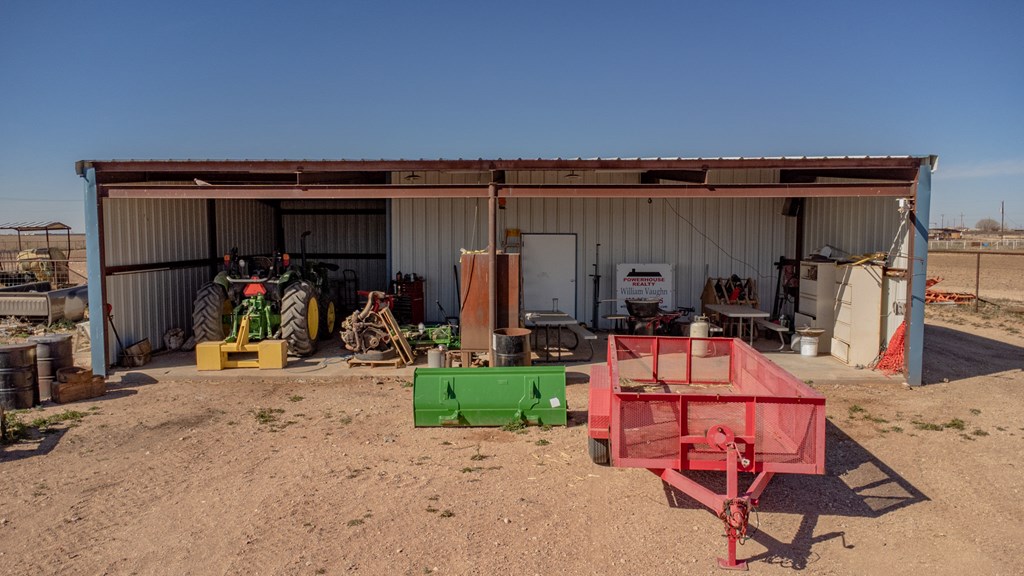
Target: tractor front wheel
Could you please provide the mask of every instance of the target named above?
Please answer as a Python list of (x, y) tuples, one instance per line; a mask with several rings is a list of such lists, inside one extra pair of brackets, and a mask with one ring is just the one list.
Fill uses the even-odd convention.
[(230, 322), (225, 325), (224, 318), (230, 316), (232, 309), (225, 290), (221, 285), (211, 282), (202, 286), (199, 290), (194, 301), (192, 318), (193, 324), (193, 335), (197, 343), (208, 341), (223, 341), (230, 329)]
[(290, 353), (300, 356), (309, 356), (317, 350), (317, 340), (320, 328), (320, 305), (313, 286), (307, 282), (301, 281), (290, 285), (285, 289), (281, 305), (281, 331), (283, 339), (287, 341)]

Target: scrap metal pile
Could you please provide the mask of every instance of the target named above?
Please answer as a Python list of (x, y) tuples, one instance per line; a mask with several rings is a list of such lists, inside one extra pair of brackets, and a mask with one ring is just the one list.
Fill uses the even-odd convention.
[(387, 295), (380, 291), (369, 292), (366, 304), (361, 310), (355, 311), (343, 321), (341, 328), (341, 339), (347, 349), (355, 353), (356, 359), (367, 360), (379, 360), (393, 357), (396, 351), (386, 318), (382, 312), (389, 308)]
[(968, 304), (975, 301), (976, 295), (969, 293), (935, 290), (931, 287), (943, 280), (940, 276), (926, 279), (926, 284), (925, 303), (932, 303), (955, 304)]

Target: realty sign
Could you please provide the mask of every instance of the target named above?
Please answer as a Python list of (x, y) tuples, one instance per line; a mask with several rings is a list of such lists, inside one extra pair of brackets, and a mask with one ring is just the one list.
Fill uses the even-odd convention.
[(616, 294), (618, 312), (622, 314), (628, 314), (625, 304), (625, 299), (655, 299), (661, 301), (660, 307), (667, 310), (675, 309), (674, 296), (674, 265), (665, 263), (645, 264), (626, 264), (617, 264), (616, 270), (617, 290)]

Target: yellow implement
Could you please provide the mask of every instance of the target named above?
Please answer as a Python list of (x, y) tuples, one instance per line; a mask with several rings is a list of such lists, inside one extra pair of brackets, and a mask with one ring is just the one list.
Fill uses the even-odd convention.
[[(228, 368), (282, 369), (287, 365), (287, 342), (283, 340), (265, 340), (252, 344), (248, 343), (249, 325), (249, 317), (243, 317), (239, 327), (237, 340), (231, 343), (215, 342), (205, 342), (197, 344), (196, 349), (197, 370), (220, 370)], [(231, 355), (250, 354), (249, 358), (231, 359)], [(251, 358), (251, 354), (256, 354), (256, 359)]]

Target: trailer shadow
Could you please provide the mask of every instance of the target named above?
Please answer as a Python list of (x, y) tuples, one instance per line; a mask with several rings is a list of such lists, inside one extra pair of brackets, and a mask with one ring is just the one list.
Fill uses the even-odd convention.
[(946, 327), (925, 324), (924, 359), (922, 370), (923, 382), (927, 384), (964, 379), (994, 374), (1011, 370), (1024, 370), (1024, 348), (1011, 344)]
[[(818, 558), (812, 546), (838, 537), (845, 548), (852, 549), (854, 545), (846, 543), (845, 532), (841, 531), (815, 535), (814, 530), (821, 516), (877, 518), (894, 511), (930, 500), (925, 494), (832, 423), (826, 422), (826, 473), (820, 476), (808, 475), (777, 474), (770, 482), (759, 502), (758, 511), (802, 515), (801, 523), (791, 542), (782, 542), (762, 530), (756, 531), (750, 538), (767, 548), (766, 552), (748, 559), (777, 564), (801, 571)], [(687, 476), (716, 493), (725, 494), (726, 480), (723, 472), (686, 472)], [(700, 510), (704, 507), (681, 491), (663, 481), (663, 487), (669, 507)], [(740, 474), (740, 486), (743, 491), (754, 479), (754, 474)], [(752, 515), (752, 524), (756, 523), (757, 515)]]

